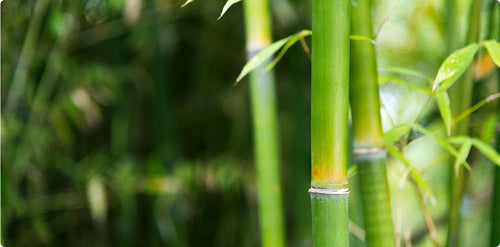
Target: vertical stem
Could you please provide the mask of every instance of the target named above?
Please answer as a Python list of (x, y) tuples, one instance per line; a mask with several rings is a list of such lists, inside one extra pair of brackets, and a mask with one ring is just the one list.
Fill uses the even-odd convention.
[[(452, 164), (450, 164), (450, 200), (448, 220), (448, 227), (447, 246), (459, 246), (460, 226), (461, 217), (460, 213), (461, 201), (464, 188), (465, 175), (463, 167), (459, 168), (458, 176), (456, 175)], [(449, 92), (451, 104), (452, 115), (457, 116), (463, 112), (471, 106), (473, 91), (473, 85), (474, 79), (473, 70), (469, 68), (461, 78), (451, 87)], [(466, 43), (478, 42), (480, 37), (479, 36), (481, 0), (474, 0), (471, 7), (469, 22), (469, 30), (468, 28)], [(451, 135), (467, 135), (468, 131), (468, 119), (465, 119), (456, 125)], [(447, 35), (453, 37), (452, 32)]]
[(349, 0), (313, 0), (313, 9), (312, 70), (311, 109), (311, 145), (312, 159), (311, 196), (313, 235), (313, 245), (317, 247), (326, 246), (348, 246), (348, 191), (347, 173), (348, 151), (349, 67), (349, 58), (350, 4)]
[[(490, 243), (491, 246), (498, 246), (500, 243), (500, 167), (496, 166), (494, 168), (494, 178), (493, 195), (491, 213), (491, 219), (492, 225)], [(497, 106), (497, 119), (496, 140), (496, 150), (500, 152), (500, 103)], [(500, 69), (497, 68), (498, 86), (500, 89)], [(494, 16), (490, 16), (490, 18), (494, 18)], [(500, 29), (500, 25), (496, 28)], [(497, 16), (500, 20), (500, 15)], [(500, 7), (498, 12), (500, 14)], [(490, 27), (491, 29), (494, 27)], [(500, 37), (500, 31), (499, 34)]]
[(19, 99), (23, 94), (28, 72), (36, 47), (36, 41), (40, 31), (41, 27), (44, 23), (42, 20), (50, 3), (50, 0), (40, 0), (36, 2), (33, 12), (33, 16), (31, 19), (23, 45), (20, 56), (13, 77), (12, 83), (10, 86), (6, 99), (6, 107), (5, 114), (11, 114), (16, 109)]
[[(275, 86), (274, 77), (273, 73), (263, 73), (263, 67), (250, 74), (250, 86), (251, 100), (254, 134), (254, 145), (256, 154), (257, 174), (257, 181), (259, 204), (258, 202), (261, 237), (261, 242), (263, 247), (280, 247), (284, 246), (284, 225), (282, 207), (282, 190), (280, 182), (280, 162), (279, 157)], [(248, 59), (271, 43), (271, 24), (269, 8), (269, 4), (267, 0), (249, 0), (244, 2), (244, 9), (246, 28), (247, 51)]]
[[(367, 246), (394, 246), (395, 242), (386, 169), (386, 152), (384, 148), (380, 111), (377, 68), (374, 46), (370, 41), (351, 41), (351, 60), (350, 75), (351, 83), (350, 94), (353, 122), (355, 154), (358, 166), (360, 184)], [(373, 38), (371, 18), (370, 0), (352, 0), (351, 34)]]

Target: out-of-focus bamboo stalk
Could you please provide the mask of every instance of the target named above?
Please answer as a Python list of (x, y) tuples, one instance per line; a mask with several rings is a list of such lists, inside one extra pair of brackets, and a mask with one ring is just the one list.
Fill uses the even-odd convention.
[[(491, 213), (491, 219), (492, 225), (490, 241), (490, 246), (496, 246), (500, 245), (500, 167), (496, 166), (494, 168), (494, 178), (493, 195)], [(496, 144), (495, 142), (497, 152), (500, 152), (500, 103), (497, 106), (497, 117), (496, 140)], [(497, 72), (498, 88), (500, 88), (500, 69), (497, 68)], [(498, 13), (497, 20), (500, 20), (500, 9), (499, 7), (497, 13)], [(498, 6), (495, 0), (491, 2)], [(500, 30), (500, 24), (496, 28)], [(500, 40), (500, 31), (499, 35), (498, 39)], [(490, 18), (494, 18), (491, 15)], [(489, 27), (492, 29), (494, 27)]]
[[(460, 214), (460, 207), (464, 188), (465, 172), (463, 167), (459, 168), (458, 174), (457, 176), (452, 163), (450, 163), (450, 199), (448, 221), (448, 225), (447, 246), (453, 247), (455, 246), (459, 246), (460, 226), (461, 217)], [(451, 105), (451, 109), (453, 116), (457, 116), (463, 112), (471, 106), (473, 91), (473, 85), (474, 79), (473, 70), (469, 68), (459, 80), (450, 88), (449, 92)], [(471, 7), (469, 22), (469, 28), (467, 33), (466, 44), (478, 42), (480, 37), (480, 24), (481, 0), (474, 0)], [(469, 126), (468, 119), (465, 119), (456, 125), (452, 132), (452, 135), (467, 135)], [(456, 26), (449, 26), (450, 30), (448, 30), (447, 39), (451, 46), (455, 44), (452, 40), (455, 35), (453, 31)], [(458, 23), (453, 23), (454, 25), (458, 25)], [(453, 18), (457, 18), (456, 14)]]
[[(394, 246), (395, 242), (386, 169), (386, 151), (384, 147), (380, 111), (377, 70), (374, 43), (364, 40), (352, 40), (351, 45), (350, 101), (352, 110), (354, 138), (354, 151), (358, 166), (360, 187), (362, 202), (367, 246)], [(371, 39), (373, 35), (371, 20), (370, 0), (352, 0), (351, 35), (364, 36)]]
[[(259, 68), (251, 73), (250, 78), (250, 84), (251, 104), (253, 121), (255, 156), (256, 156), (259, 220), (262, 247), (282, 247), (285, 245), (283, 212), (282, 211), (282, 194), (278, 138), (275, 83), (273, 72), (263, 73), (263, 68)], [(252, 0), (248, 1), (244, 1), (244, 8), (246, 35), (247, 56), (250, 58), (261, 50), (269, 45), (272, 41), (271, 32), (269, 4), (267, 0)]]

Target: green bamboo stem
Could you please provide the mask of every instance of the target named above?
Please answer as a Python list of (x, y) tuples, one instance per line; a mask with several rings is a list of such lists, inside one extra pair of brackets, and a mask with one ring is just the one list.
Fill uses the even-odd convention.
[(40, 0), (36, 2), (33, 12), (33, 16), (31, 19), (23, 45), (20, 56), (13, 77), (12, 83), (10, 86), (6, 99), (6, 108), (5, 113), (9, 114), (16, 110), (19, 99), (23, 94), (29, 69), (32, 59), (33, 59), (36, 46), (36, 41), (40, 31), (41, 27), (44, 22), (42, 21), (50, 2), (49, 0)]
[[(494, 168), (494, 177), (493, 194), (491, 214), (491, 219), (492, 225), (490, 241), (490, 246), (496, 246), (500, 245), (500, 167), (496, 166)], [(495, 142), (497, 152), (500, 152), (500, 104), (497, 104), (497, 119), (496, 140), (496, 144)], [(498, 86), (500, 89), (500, 69), (497, 68)], [(496, 0), (491, 2), (497, 5)], [(500, 7), (497, 13), (500, 13)], [(500, 24), (497, 28), (500, 30)], [(498, 37), (500, 40), (500, 31)], [(500, 19), (500, 15), (496, 16)], [(494, 18), (491, 15), (490, 18)], [(494, 27), (489, 27), (492, 29)]]
[[(457, 176), (452, 163), (450, 163), (450, 199), (448, 221), (447, 246), (452, 247), (459, 245), (460, 229), (461, 228), (460, 224), (461, 218), (460, 211), (462, 195), (464, 190), (465, 172), (463, 167), (459, 168), (458, 174)], [(451, 105), (451, 109), (453, 116), (457, 116), (471, 106), (472, 101), (474, 77), (473, 70), (469, 68), (459, 80), (450, 88), (449, 92)], [(467, 34), (466, 43), (478, 42), (480, 37), (479, 27), (480, 25), (481, 0), (474, 0), (471, 7), (469, 23), (469, 28)], [(456, 125), (452, 132), (452, 135), (468, 135), (468, 119), (465, 119)], [(448, 33), (448, 36), (454, 36), (454, 33)]]
[[(263, 247), (281, 247), (285, 245), (284, 225), (282, 207), (282, 190), (280, 182), (280, 164), (278, 142), (278, 135), (276, 105), (276, 98), (274, 77), (273, 72), (263, 73), (263, 68), (259, 68), (250, 74), (250, 90), (253, 121), (254, 137), (254, 145), (256, 154), (257, 176), (257, 184), (259, 203), (258, 202), (261, 242)], [(244, 2), (244, 9), (246, 29), (247, 49), (248, 59), (271, 43), (271, 31), (269, 5), (268, 0), (250, 0)]]
[[(492, 227), (491, 231), (490, 246), (498, 246), (500, 243), (500, 167), (496, 166), (494, 168), (494, 180), (492, 205), (491, 216)], [(496, 139), (496, 148), (497, 152), (500, 151), (500, 132), (497, 126)], [(500, 119), (500, 114), (496, 117)], [(500, 113), (500, 109), (497, 111)], [(499, 83), (500, 85), (500, 78)]]
[[(357, 161), (362, 202), (367, 246), (395, 246), (395, 240), (390, 203), (390, 199), (386, 171), (386, 152), (384, 148), (383, 135), (381, 122), (377, 70), (375, 51), (374, 45), (370, 41), (360, 40), (351, 40), (350, 94), (353, 122), (355, 157)], [(365, 36), (371, 39), (373, 35), (371, 17), (370, 0), (353, 0), (351, 9), (352, 13), (351, 20), (351, 35)]]
[(312, 40), (312, 78), (311, 101), (311, 147), (312, 157), (311, 196), (313, 235), (313, 245), (317, 247), (326, 246), (348, 246), (348, 191), (347, 173), (348, 151), (349, 65), (349, 34), (350, 4), (349, 0), (337, 0), (333, 1), (313, 0), (312, 26), (314, 36)]

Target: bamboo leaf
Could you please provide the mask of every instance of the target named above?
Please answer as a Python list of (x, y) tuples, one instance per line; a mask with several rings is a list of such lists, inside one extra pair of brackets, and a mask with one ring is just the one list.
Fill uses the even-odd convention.
[(491, 146), (484, 142), (476, 138), (472, 138), (472, 143), (474, 146), (476, 148), (484, 155), (489, 159), (495, 164), (498, 166), (500, 166), (500, 156)]
[(458, 154), (455, 160), (454, 166), (455, 172), (458, 176), (458, 172), (461, 164), (463, 164), (470, 172), (471, 168), (469, 164), (468, 164), (466, 160), (469, 155), (472, 145), (472, 141), (469, 139), (468, 139), (464, 141), (458, 152)]
[(384, 134), (384, 142), (386, 146), (391, 146), (403, 136), (411, 130), (412, 128), (410, 125), (406, 124), (402, 124), (395, 126), (395, 127), (388, 131)]
[(360, 35), (350, 35), (350, 40), (363, 41), (367, 41), (373, 44), (376, 44), (375, 40), (372, 39), (368, 37)]
[(499, 67), (500, 67), (500, 44), (493, 40), (488, 40), (483, 43), (485, 47), (490, 55), (495, 64)]
[(432, 138), (436, 141), (438, 142), (438, 144), (451, 154), (456, 157), (458, 154), (456, 150), (448, 143), (448, 141), (437, 135), (437, 134), (430, 130), (418, 124), (415, 124), (415, 129)]
[(436, 202), (436, 200), (431, 189), (423, 179), (419, 171), (413, 167), (411, 165), (404, 155), (400, 150), (393, 146), (389, 146), (391, 147), (387, 147), (387, 150), (390, 155), (396, 159), (404, 164), (407, 168), (411, 168), (410, 173), (411, 178), (412, 178), (419, 190), (421, 190), (426, 197), (430, 199), (430, 200), (434, 205)]
[(348, 179), (352, 178), (354, 176), (358, 173), (357, 167), (358, 166), (354, 165), (350, 167), (347, 172), (348, 174)]
[(478, 109), (490, 102), (498, 98), (500, 98), (500, 93), (496, 93), (489, 96), (483, 100), (471, 107), (466, 110), (458, 116), (454, 118), (453, 123), (456, 124), (467, 117), (468, 116)]
[(265, 72), (267, 72), (273, 68), (281, 59), (291, 46), (301, 39), (308, 36), (312, 34), (313, 33), (309, 30), (304, 30), (300, 32), (291, 36), (291, 39), (287, 42), (273, 61), (268, 65), (266, 67), (264, 71)]
[(249, 60), (245, 65), (236, 80), (236, 84), (243, 79), (249, 73), (265, 63), (275, 53), (282, 48), (291, 40), (296, 38), (298, 39), (303, 36), (311, 35), (311, 31), (307, 30), (304, 30), (300, 32), (287, 37), (277, 41), (273, 43), (266, 48), (261, 51)]
[(468, 66), (472, 63), (474, 56), (478, 50), (479, 46), (475, 42), (469, 45), (456, 51), (449, 56), (441, 65), (439, 69), (433, 86), (433, 90), (438, 94), (446, 90), (453, 85), (454, 82), (464, 73)]
[(449, 135), (451, 134), (451, 130), (453, 126), (453, 119), (451, 111), (449, 98), (447, 93), (448, 92), (444, 91), (436, 95), (437, 99), (437, 102), (440, 113), (447, 130), (447, 134)]
[(248, 74), (252, 71), (260, 66), (268, 60), (272, 55), (286, 44), (291, 38), (292, 37), (288, 37), (283, 39), (282, 39), (273, 43), (269, 46), (250, 59), (245, 65), (236, 80), (236, 84), (238, 82)]
[[(218, 18), (219, 21), (222, 17), (232, 5), (241, 1), (242, 0), (228, 0), (225, 5), (224, 5), (221, 13), (219, 17)], [(189, 0), (192, 1), (194, 0)]]
[(386, 72), (404, 75), (421, 78), (425, 80), (431, 84), (433, 83), (433, 79), (429, 77), (418, 71), (410, 69), (393, 66), (388, 66), (390, 67), (383, 67), (379, 69), (379, 73), (383, 73)]

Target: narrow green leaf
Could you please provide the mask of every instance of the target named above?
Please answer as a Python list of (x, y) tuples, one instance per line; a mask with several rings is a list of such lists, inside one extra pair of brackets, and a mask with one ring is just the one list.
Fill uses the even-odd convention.
[(410, 168), (411, 166), (410, 175), (418, 189), (422, 191), (425, 196), (430, 199), (430, 200), (434, 205), (436, 202), (436, 200), (434, 196), (432, 191), (425, 181), (423, 180), (419, 171), (413, 167), (411, 165), (404, 155), (404, 154), (400, 152), (400, 150), (393, 146), (389, 146), (391, 147), (387, 147), (387, 150), (390, 155), (401, 162), (406, 166), (404, 167)]
[(477, 43), (473, 43), (469, 45), (456, 51), (449, 56), (441, 65), (439, 69), (433, 86), (433, 90), (438, 94), (446, 90), (453, 85), (453, 84), (467, 68), (471, 64), (476, 53), (479, 47)]
[(280, 52), (272, 62), (268, 65), (266, 67), (264, 71), (265, 72), (267, 72), (273, 68), (281, 59), (289, 48), (299, 40), (312, 34), (313, 33), (309, 30), (304, 30), (300, 32), (291, 36), (290, 39), (281, 50)]
[(476, 138), (472, 138), (472, 143), (474, 146), (476, 148), (484, 155), (489, 159), (495, 164), (498, 166), (500, 166), (500, 156), (491, 146), (484, 142)]
[(451, 134), (451, 130), (453, 126), (453, 119), (451, 111), (449, 98), (447, 93), (448, 92), (444, 91), (436, 95), (437, 99), (437, 102), (440, 113), (447, 130), (447, 134), (449, 135)]
[[(228, 0), (224, 6), (220, 15), (218, 18), (218, 20), (222, 18), (222, 17), (226, 12), (232, 5), (241, 1), (242, 0)], [(191, 0), (189, 1), (194, 1), (192, 0)]]
[[(289, 45), (283, 53), (294, 43), (301, 38), (312, 34), (311, 30), (304, 30), (300, 32), (287, 37), (277, 41), (273, 43), (266, 48), (261, 51), (249, 60), (245, 65), (236, 80), (236, 84), (237, 83), (252, 71), (265, 63), (275, 53), (286, 45), (289, 44)], [(271, 63), (271, 67), (275, 65), (283, 55), (281, 54)], [(289, 41), (295, 40), (296, 41), (291, 42)]]
[(458, 116), (454, 118), (453, 123), (456, 124), (467, 117), (468, 116), (478, 109), (490, 102), (498, 98), (500, 98), (500, 93), (496, 93), (489, 96), (483, 100), (479, 102), (473, 106), (469, 108), (462, 113)]
[(287, 43), (292, 37), (293, 36), (290, 36), (277, 41), (273, 43), (269, 46), (261, 51), (249, 60), (245, 65), (236, 80), (236, 83), (240, 81), (244, 77), (252, 71), (260, 66), (267, 61), (270, 57)]
[(500, 44), (493, 40), (489, 40), (482, 43), (484, 44), (484, 45), (491, 57), (495, 64), (499, 67), (500, 67)]
[(451, 154), (456, 157), (458, 154), (456, 150), (444, 139), (432, 131), (418, 124), (415, 124), (415, 129), (432, 138), (438, 142), (438, 144), (446, 150)]
[(384, 142), (386, 146), (391, 146), (403, 136), (411, 130), (412, 128), (410, 125), (406, 124), (402, 124), (395, 126), (395, 127), (388, 131), (384, 134)]
[(354, 165), (350, 167), (347, 172), (348, 174), (348, 179), (352, 178), (354, 176), (358, 173), (357, 167), (358, 166)]
[(472, 141), (469, 139), (463, 143), (458, 152), (458, 154), (456, 157), (454, 165), (455, 172), (457, 175), (461, 164), (463, 164), (469, 171), (471, 170), (470, 166), (467, 162), (466, 160), (469, 155), (471, 147), (472, 147)]
[(387, 72), (392, 73), (404, 75), (421, 78), (425, 80), (431, 84), (433, 83), (433, 79), (429, 77), (418, 71), (410, 69), (393, 66), (388, 66), (390, 67), (385, 67), (379, 68), (379, 73), (383, 73)]
[(470, 140), (471, 140), (471, 138), (467, 136), (452, 136), (454, 137), (450, 137), (447, 139), (449, 143), (460, 145), (461, 145), (466, 142)]
[(368, 37), (360, 35), (350, 35), (350, 40), (365, 41), (367, 41), (373, 44), (376, 44), (375, 40), (372, 39)]

